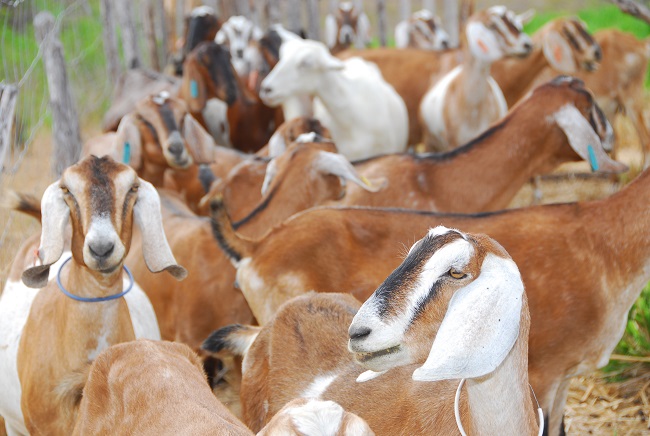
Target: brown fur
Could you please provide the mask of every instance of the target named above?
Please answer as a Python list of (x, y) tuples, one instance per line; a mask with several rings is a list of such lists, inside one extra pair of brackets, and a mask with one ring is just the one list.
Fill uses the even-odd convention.
[(551, 419), (552, 426), (559, 425), (569, 377), (596, 369), (601, 358), (607, 356), (620, 338), (628, 311), (649, 278), (644, 268), (649, 260), (646, 221), (637, 219), (645, 214), (650, 203), (650, 172), (646, 172), (620, 192), (605, 200), (572, 204), (544, 206), (477, 216), (466, 216), (365, 209), (321, 209), (305, 212), (273, 229), (255, 248), (251, 263), (238, 272), (238, 280), (248, 298), (257, 298), (249, 293), (247, 276), (251, 270), (263, 284), (265, 297), (275, 310), (288, 299), (309, 289), (325, 292), (336, 292), (345, 289), (363, 301), (399, 262), (398, 252), (404, 244), (408, 245), (427, 228), (441, 224), (467, 231), (487, 233), (501, 243), (519, 266), (528, 293), (532, 322), (529, 370), (533, 387), (547, 414), (557, 392), (559, 401)]
[[(212, 434), (251, 435), (252, 433), (215, 398), (208, 384), (198, 356), (186, 346), (177, 343), (140, 340), (114, 346), (101, 353), (92, 366), (80, 408), (79, 418), (74, 429), (75, 435), (98, 434)], [(147, 368), (142, 368), (144, 362)]]

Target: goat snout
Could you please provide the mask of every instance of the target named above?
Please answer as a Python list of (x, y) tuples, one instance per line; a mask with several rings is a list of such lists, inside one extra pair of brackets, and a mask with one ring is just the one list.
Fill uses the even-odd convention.
[(103, 260), (109, 257), (113, 253), (115, 246), (114, 241), (96, 241), (88, 244), (89, 252), (98, 260)]
[(244, 56), (244, 50), (242, 49), (237, 49), (235, 53), (236, 57), (241, 58), (245, 57)]
[(184, 150), (183, 144), (180, 142), (172, 142), (169, 147), (169, 149), (170, 153), (176, 157), (180, 157), (182, 154)]
[(362, 326), (354, 326), (354, 325), (349, 328), (349, 336), (350, 340), (358, 340), (363, 339), (369, 336), (372, 330), (370, 328)]
[(527, 41), (523, 43), (523, 48), (526, 54), (528, 54), (532, 51), (533, 47), (532, 43)]
[(596, 60), (596, 61), (600, 62), (602, 59), (602, 51), (600, 47), (597, 47), (594, 52), (594, 56)]

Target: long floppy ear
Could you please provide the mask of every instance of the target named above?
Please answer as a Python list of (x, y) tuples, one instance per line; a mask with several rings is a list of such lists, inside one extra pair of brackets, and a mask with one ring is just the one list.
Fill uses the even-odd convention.
[(370, 40), (370, 22), (367, 15), (362, 11), (358, 18), (356, 36), (355, 47), (359, 49), (365, 48), (369, 44)]
[(185, 64), (183, 68), (182, 89), (182, 95), (186, 95), (186, 103), (190, 112), (197, 113), (203, 110), (206, 104), (206, 91), (205, 80), (201, 74), (197, 60), (191, 57)]
[(466, 34), (469, 48), (473, 55), (480, 60), (487, 62), (493, 62), (503, 56), (503, 54), (497, 39), (492, 31), (488, 29), (485, 25), (479, 22), (471, 22), (466, 27)]
[(411, 375), (414, 381), (433, 381), (451, 379), (480, 377), (494, 371), (504, 360), (514, 345), (519, 334), (524, 287), (519, 271), (512, 260), (488, 254), (483, 263), (479, 277), (465, 287), (458, 290), (450, 301), (449, 306), (435, 339), (426, 362)]
[(277, 174), (277, 163), (276, 159), (272, 159), (268, 164), (266, 169), (265, 176), (261, 190), (262, 197), (266, 194), (271, 183)]
[(34, 266), (27, 269), (23, 272), (22, 277), (23, 283), (27, 286), (33, 288), (41, 288), (47, 285), (48, 281), (50, 266), (57, 261), (61, 257), (63, 250), (65, 241), (64, 237), (65, 233), (65, 228), (69, 221), (70, 215), (70, 211), (68, 206), (64, 200), (59, 181), (56, 181), (47, 188), (44, 193), (41, 201), (42, 221), (42, 229), (40, 245), (38, 251), (38, 255), (41, 265)]
[(199, 164), (214, 162), (215, 158), (216, 145), (212, 137), (190, 114), (186, 114), (183, 123), (183, 135), (188, 148), (195, 162)]
[(566, 40), (556, 31), (550, 31), (544, 36), (543, 47), (543, 52), (545, 56), (552, 68), (566, 74), (574, 74), (577, 70), (577, 66), (571, 48)]
[(371, 192), (378, 192), (383, 186), (379, 184), (374, 186), (364, 177), (359, 174), (351, 163), (341, 154), (324, 151), (318, 151), (318, 157), (314, 160), (313, 167), (319, 171), (326, 174), (331, 174), (337, 176), (341, 179), (341, 184), (345, 187), (346, 181), (350, 181), (358, 185), (365, 190)]
[(176, 263), (175, 259), (168, 244), (162, 223), (160, 200), (157, 192), (154, 187), (150, 183), (140, 179), (140, 187), (138, 193), (138, 197), (134, 206), (134, 215), (135, 221), (139, 227), (142, 234), (142, 241), (143, 253), (145, 261), (149, 270), (155, 273), (165, 270), (178, 280), (184, 279), (187, 275), (186, 269)]
[(122, 118), (117, 130), (115, 148), (112, 154), (113, 159), (128, 165), (137, 170), (142, 166), (142, 140), (139, 128), (140, 122), (135, 114), (129, 113)]
[(597, 172), (606, 172), (620, 173), (628, 170), (627, 166), (610, 158), (605, 151), (600, 138), (591, 125), (577, 108), (571, 105), (565, 105), (560, 110), (555, 113), (555, 121), (565, 134), (570, 145), (577, 154), (591, 165), (592, 171)]
[(329, 49), (333, 48), (336, 44), (338, 29), (336, 19), (332, 14), (327, 14), (325, 21), (325, 42)]
[(409, 41), (409, 32), (410, 28), (408, 20), (404, 20), (399, 22), (395, 28), (395, 48), (407, 48)]

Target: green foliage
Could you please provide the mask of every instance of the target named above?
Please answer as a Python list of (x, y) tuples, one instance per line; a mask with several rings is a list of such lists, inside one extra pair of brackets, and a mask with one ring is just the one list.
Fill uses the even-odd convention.
[[(614, 353), (633, 356), (650, 356), (650, 283), (644, 289), (636, 302), (630, 310), (627, 324), (623, 337), (615, 349)], [(616, 378), (620, 378), (625, 376), (625, 370), (631, 366), (631, 363), (612, 360), (603, 370), (607, 373), (617, 374)]]

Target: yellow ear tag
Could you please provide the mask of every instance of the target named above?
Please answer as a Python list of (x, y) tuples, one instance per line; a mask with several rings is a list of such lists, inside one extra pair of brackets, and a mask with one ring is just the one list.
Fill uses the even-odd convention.
[(367, 186), (372, 188), (372, 185), (366, 177), (362, 176), (361, 175), (361, 179), (363, 183)]

